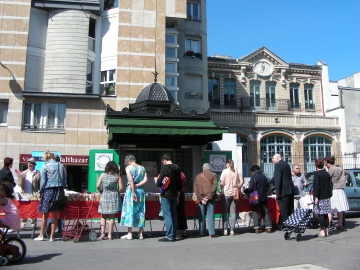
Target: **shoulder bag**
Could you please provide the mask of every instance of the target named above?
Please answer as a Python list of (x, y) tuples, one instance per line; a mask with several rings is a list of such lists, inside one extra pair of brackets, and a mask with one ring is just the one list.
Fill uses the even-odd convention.
[[(212, 188), (213, 184), (202, 172), (201, 175), (206, 181), (207, 179), (207, 181), (211, 186)], [(219, 199), (216, 192), (215, 191), (215, 196), (214, 194), (215, 197), (216, 202), (218, 199)]]
[[(234, 195), (233, 199), (235, 204), (238, 206), (240, 206), (244, 197), (243, 193), (242, 193), (240, 188), (236, 187), (233, 187), (234, 191)], [(237, 179), (238, 177), (239, 179), (238, 172), (236, 169), (235, 171), (237, 175)]]
[(259, 194), (257, 190), (256, 180), (254, 178), (254, 181), (255, 183), (253, 192), (250, 195), (249, 200), (249, 204), (251, 205), (255, 205), (260, 204), (260, 198)]
[(58, 191), (55, 198), (54, 203), (55, 203), (61, 208), (65, 208), (67, 204), (67, 198), (66, 198), (64, 190), (62, 186), (61, 187), (60, 179), (62, 176), (60, 178), (60, 174), (59, 163), (58, 164), (58, 171), (59, 175), (58, 180), (59, 185), (58, 186)]

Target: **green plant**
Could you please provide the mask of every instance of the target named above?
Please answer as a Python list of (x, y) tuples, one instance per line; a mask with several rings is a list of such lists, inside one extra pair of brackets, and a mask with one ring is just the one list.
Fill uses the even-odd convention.
[(202, 54), (200, 53), (195, 53), (195, 57), (198, 58), (202, 58)]
[(114, 85), (110, 85), (108, 89), (108, 91), (110, 95), (114, 95), (115, 93), (115, 86)]

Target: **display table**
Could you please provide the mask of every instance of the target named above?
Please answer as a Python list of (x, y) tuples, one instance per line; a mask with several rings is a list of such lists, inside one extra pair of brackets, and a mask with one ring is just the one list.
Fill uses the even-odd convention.
[[(79, 207), (83, 215), (87, 214), (89, 208), (91, 207), (89, 215), (89, 218), (99, 218), (102, 216), (97, 212), (99, 203), (98, 201), (68, 201), (67, 206), (64, 212), (60, 212), (60, 218), (64, 218), (66, 211), (70, 208), (68, 206)], [(38, 207), (39, 201), (17, 201), (13, 201), (17, 207), (19, 211), (20, 218), (41, 218), (42, 214), (37, 211)], [(160, 201), (146, 201), (146, 219), (154, 219), (159, 218)], [(275, 224), (277, 224), (279, 219), (280, 213), (279, 207), (275, 198), (268, 198), (268, 207), (271, 221)], [(189, 218), (197, 218), (198, 214), (197, 203), (196, 201), (185, 201), (185, 215)], [(253, 211), (247, 200), (243, 200), (241, 206), (237, 206), (237, 212), (248, 212)], [(221, 201), (217, 201), (215, 211), (216, 214), (221, 214), (222, 210), (221, 206)], [(49, 218), (51, 218), (51, 214), (50, 212)]]

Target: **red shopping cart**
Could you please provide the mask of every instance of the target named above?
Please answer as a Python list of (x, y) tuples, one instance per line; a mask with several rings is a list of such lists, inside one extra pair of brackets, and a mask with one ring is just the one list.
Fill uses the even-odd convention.
[[(80, 196), (79, 206), (72, 206), (66, 207), (64, 216), (64, 220), (63, 241), (66, 241), (73, 238), (74, 243), (77, 243), (81, 237), (84, 237), (91, 241), (95, 241), (97, 237), (97, 233), (92, 229), (92, 219), (90, 213), (91, 213), (95, 198), (95, 194), (89, 194), (85, 193)], [(90, 201), (90, 204), (86, 204), (85, 201)], [(80, 205), (84, 202), (84, 206)]]

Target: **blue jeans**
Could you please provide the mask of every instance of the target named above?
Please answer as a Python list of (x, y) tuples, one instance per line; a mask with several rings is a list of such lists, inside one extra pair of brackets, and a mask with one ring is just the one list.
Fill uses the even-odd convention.
[(208, 227), (209, 235), (214, 235), (215, 233), (215, 208), (216, 202), (214, 198), (213, 199), (208, 201), (207, 205), (203, 205), (201, 201), (198, 205), (198, 209), (199, 229), (200, 235), (205, 235), (206, 231), (206, 221), (205, 216), (207, 211), (208, 219)]
[(177, 214), (176, 209), (177, 201), (177, 197), (166, 198), (162, 197), (161, 200), (161, 206), (163, 213), (164, 220), (166, 228), (166, 237), (172, 240), (174, 240), (177, 229)]

